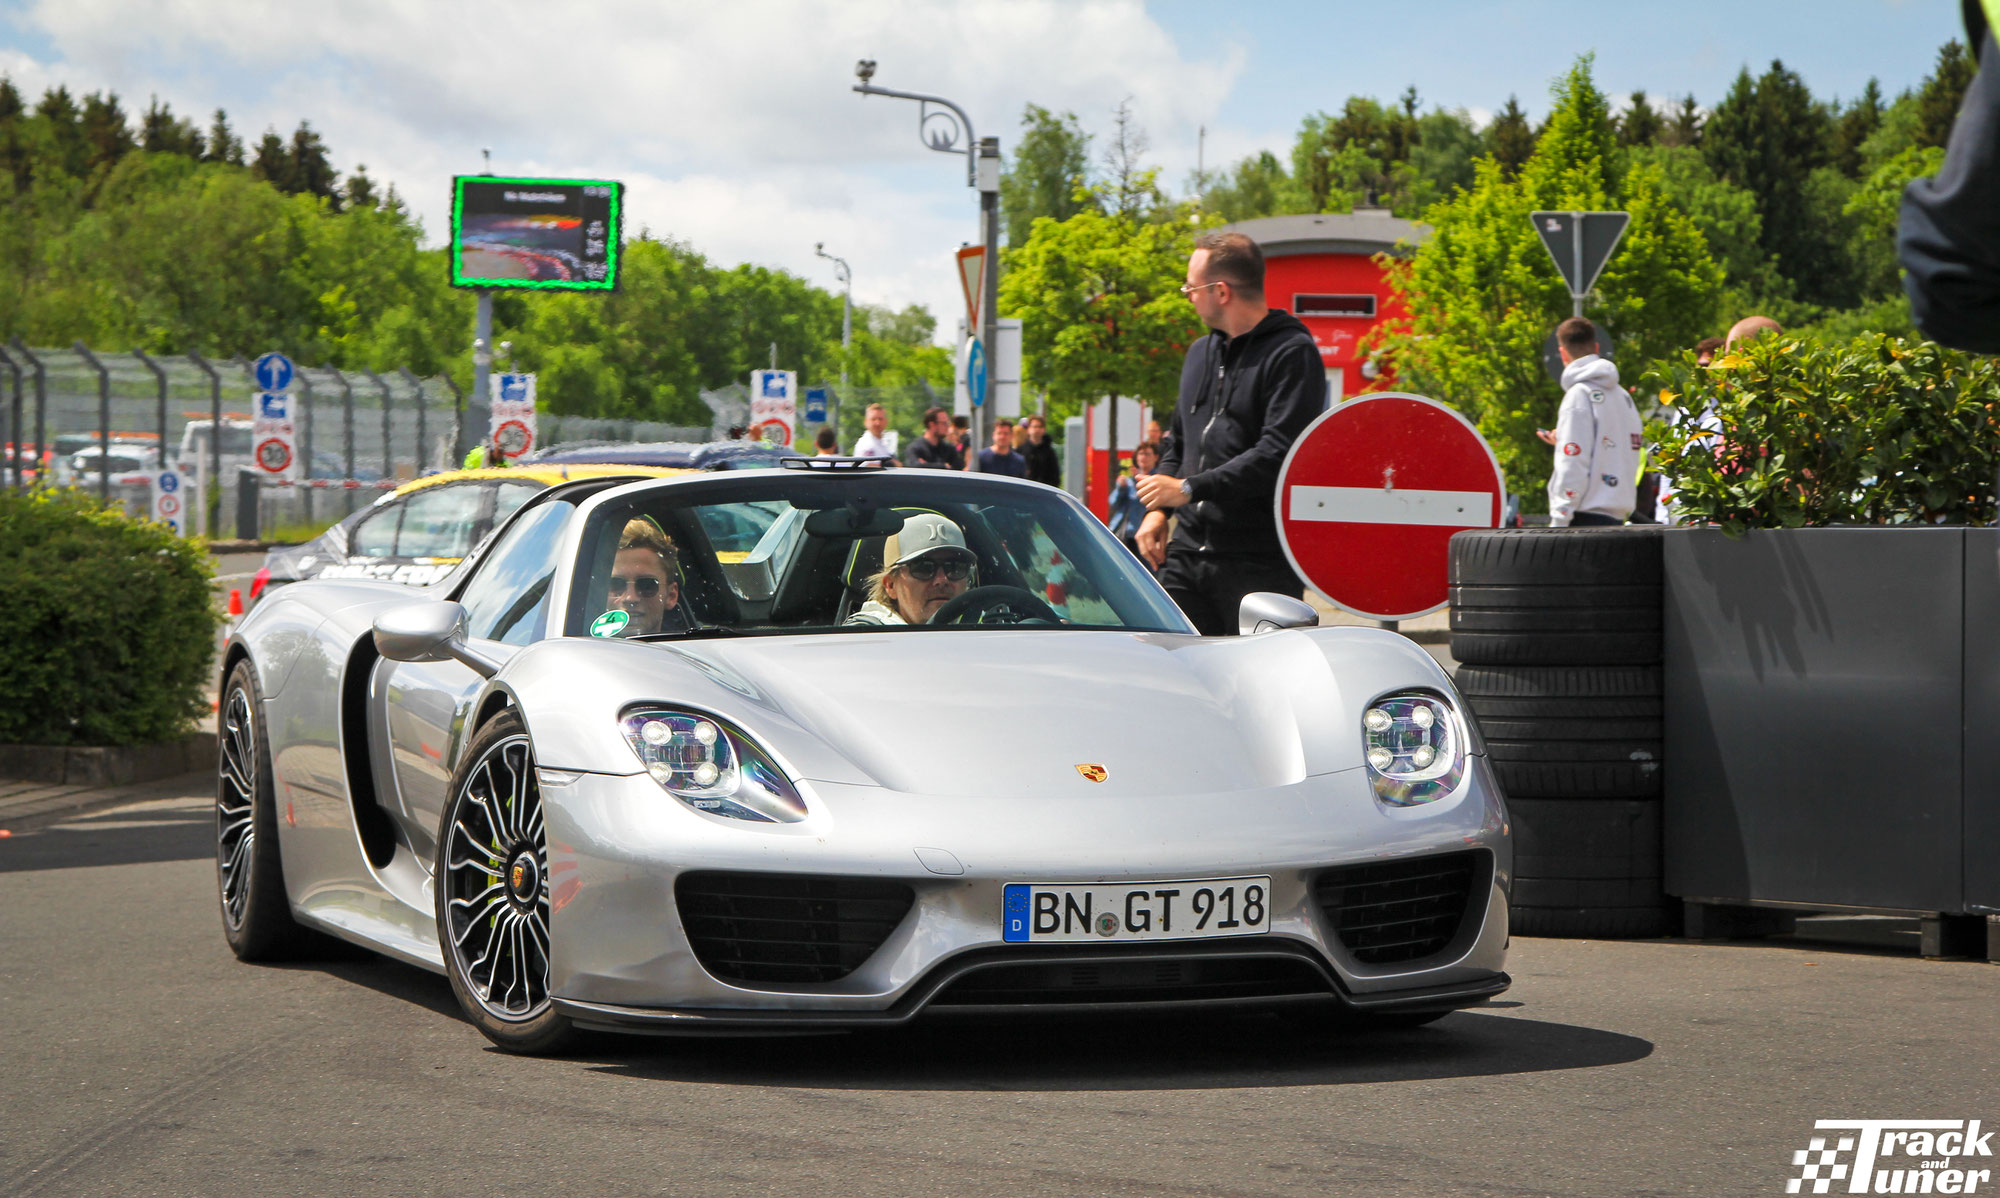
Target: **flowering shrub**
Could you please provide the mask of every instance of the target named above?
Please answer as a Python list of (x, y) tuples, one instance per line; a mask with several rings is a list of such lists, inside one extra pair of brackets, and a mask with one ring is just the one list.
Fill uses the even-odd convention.
[(1912, 523), (1987, 524), (1995, 518), (1996, 470), (2000, 470), (2000, 365), (1934, 344), (1870, 335), (1845, 345), (1766, 336), (1732, 349), (1703, 370), (1688, 355), (1648, 375), (1671, 417), (1660, 433), (1653, 461), (1673, 485), (1680, 519), (1717, 525), (1734, 536), (1749, 528)]

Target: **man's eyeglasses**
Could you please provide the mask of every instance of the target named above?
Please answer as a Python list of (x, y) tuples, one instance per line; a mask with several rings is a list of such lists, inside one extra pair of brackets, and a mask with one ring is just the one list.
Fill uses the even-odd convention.
[[(657, 595), (662, 589), (663, 581), (655, 576), (640, 576), (629, 580), (635, 592), (641, 597), (651, 597)], [(629, 579), (614, 575), (609, 580), (608, 593), (613, 596), (623, 595)]]
[(1222, 285), (1227, 280), (1219, 280), (1197, 285), (1183, 285), (1177, 289), (1183, 296), (1191, 298), (1194, 292), (1208, 288)]
[(907, 563), (902, 567), (917, 581), (930, 582), (942, 570), (948, 580), (955, 582), (966, 580), (974, 563), (968, 558), (954, 556), (949, 558), (921, 557)]

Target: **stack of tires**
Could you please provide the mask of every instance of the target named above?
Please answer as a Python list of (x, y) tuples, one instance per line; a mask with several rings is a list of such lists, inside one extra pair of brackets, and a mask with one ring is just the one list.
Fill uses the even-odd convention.
[(1525, 935), (1610, 938), (1656, 936), (1669, 931), (1672, 908), (1662, 889), (1662, 556), (1658, 527), (1473, 531), (1453, 536), (1450, 555), (1451, 653), (1459, 664), (1454, 681), (1477, 719), (1511, 814), (1515, 853), (1512, 930)]

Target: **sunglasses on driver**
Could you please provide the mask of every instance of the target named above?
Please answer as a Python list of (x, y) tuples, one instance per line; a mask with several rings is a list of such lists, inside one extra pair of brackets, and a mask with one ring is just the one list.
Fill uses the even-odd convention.
[[(662, 579), (648, 575), (634, 578), (629, 580), (636, 594), (643, 597), (651, 597), (659, 593), (663, 585)], [(613, 596), (621, 595), (625, 592), (628, 581), (625, 577), (614, 575), (609, 579), (608, 593)]]
[(906, 563), (902, 567), (914, 579), (928, 583), (942, 570), (948, 580), (955, 582), (966, 580), (973, 566), (975, 560), (969, 555), (954, 555), (922, 556)]

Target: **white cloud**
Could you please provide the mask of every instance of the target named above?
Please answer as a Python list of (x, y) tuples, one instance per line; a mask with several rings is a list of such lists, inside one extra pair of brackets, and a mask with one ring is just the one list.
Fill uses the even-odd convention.
[[(378, 182), (393, 182), (436, 237), (442, 232), (448, 176), (480, 170), (479, 149), (492, 147), (496, 170), (613, 176), (631, 184), (630, 227), (676, 235), (719, 261), (755, 260), (827, 282), (831, 274), (810, 248), (822, 239), (854, 263), (858, 301), (927, 304), (948, 329), (961, 304), (949, 252), (974, 235), (976, 197), (951, 159), (928, 153), (916, 139), (917, 105), (852, 93), (854, 60), (876, 58), (878, 86), (948, 95), (968, 110), (982, 132), (1011, 143), (1025, 102), (1077, 112), (1088, 129), (1106, 128), (1112, 108), (1128, 97), (1163, 161), (1192, 163), (1196, 126), (1214, 121), (1247, 58), (1236, 45), (1185, 56), (1137, 0), (810, 3), (743, 0), (725, 4), (631, 0), (494, 0), (483, 4), (350, 0), (304, 5), (268, 0), (40, 0), (18, 20), (54, 50), (46, 62), (0, 44), (0, 65), (31, 95), (55, 81), (81, 92), (114, 87), (134, 111), (153, 93), (196, 120), (223, 106), (246, 139), (310, 119), (345, 170), (364, 162)], [(1212, 129), (1209, 161), (1222, 163), (1227, 136)]]

